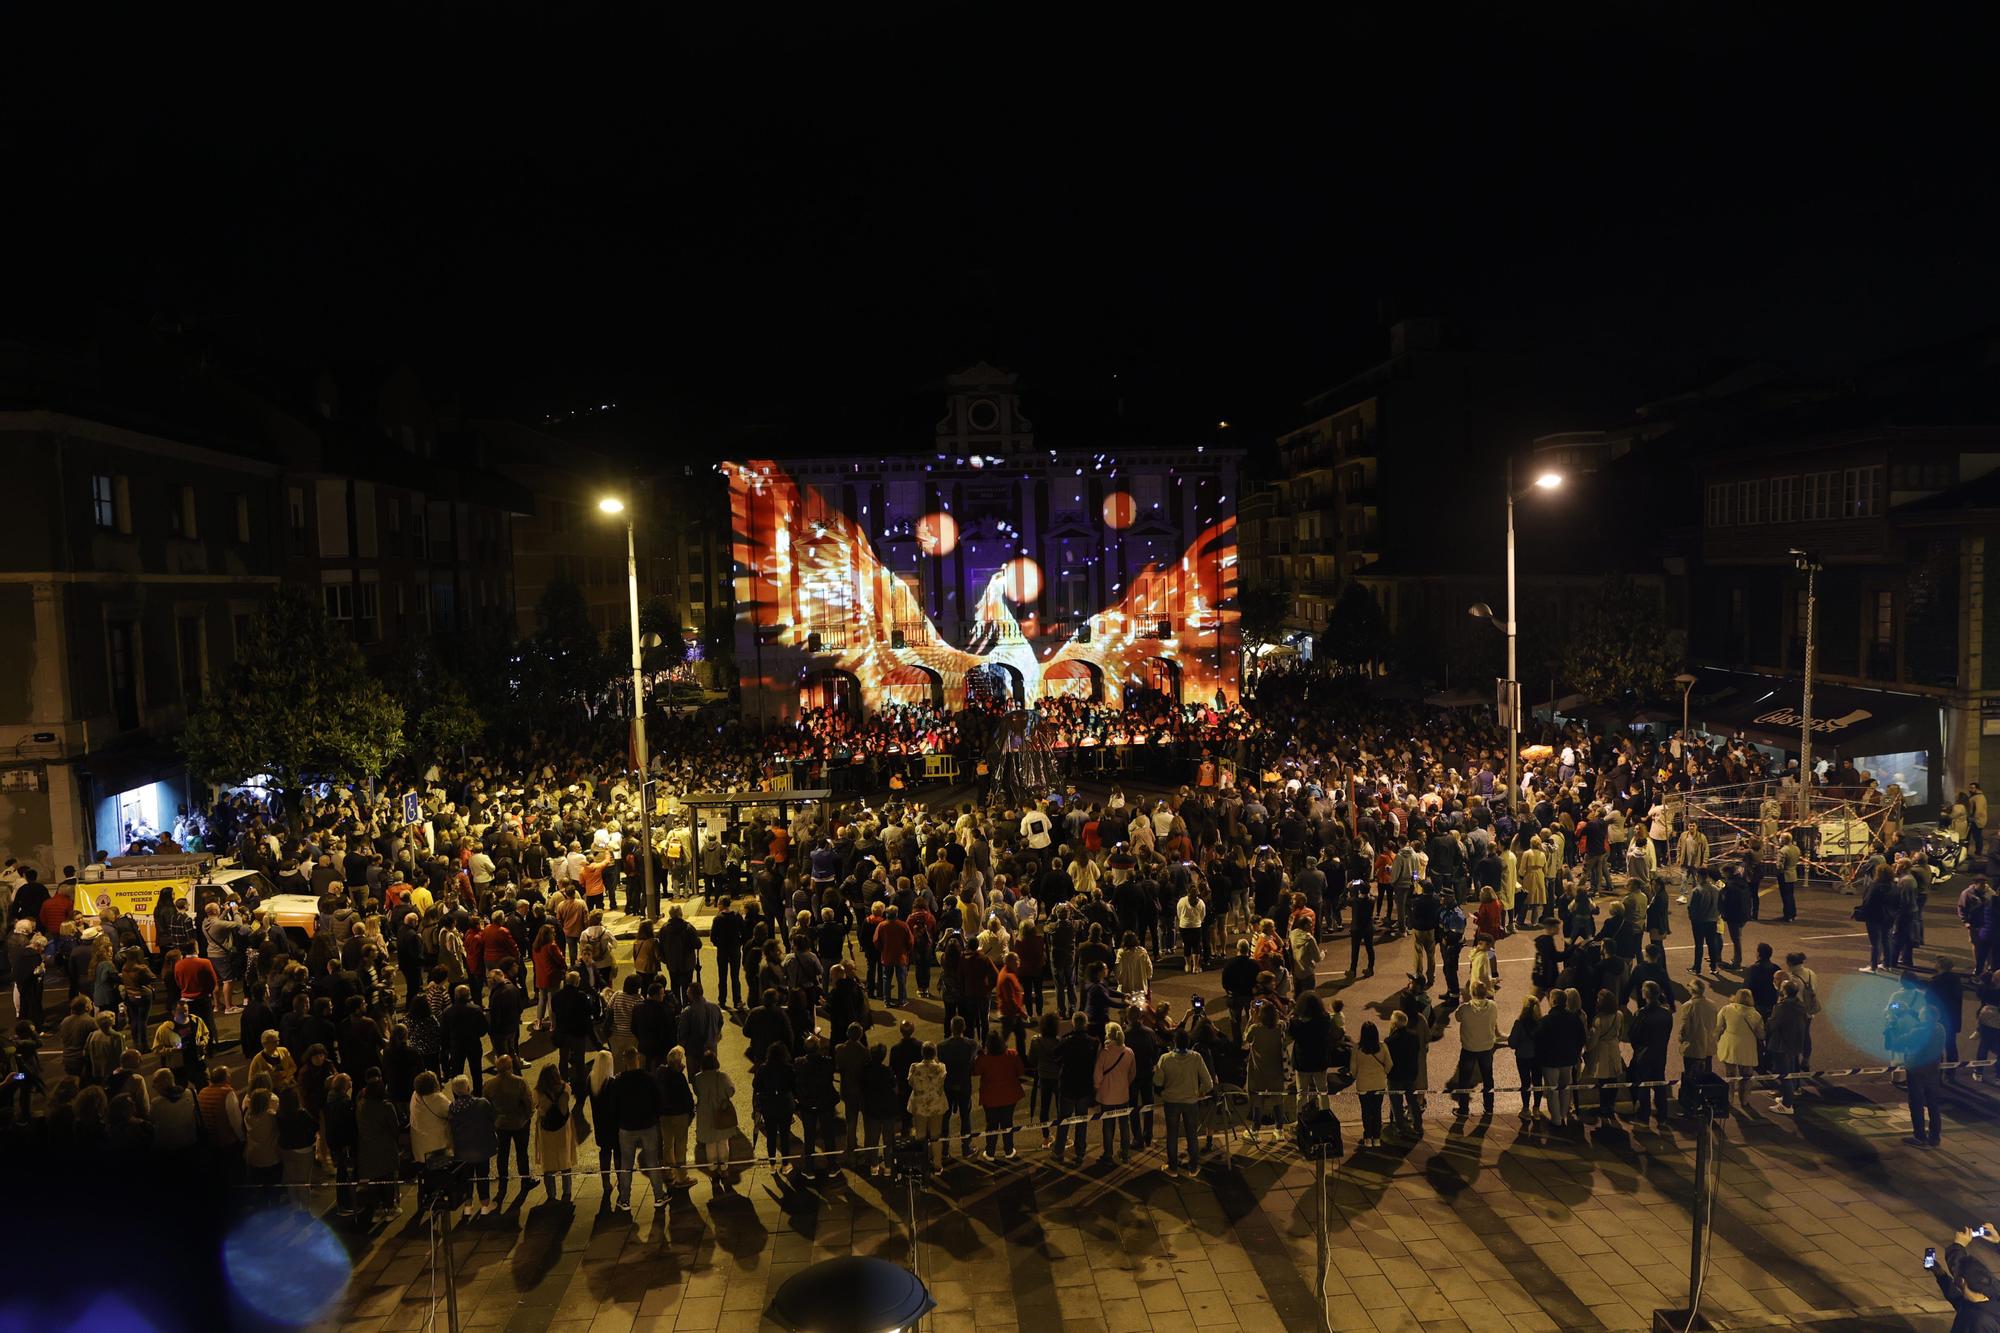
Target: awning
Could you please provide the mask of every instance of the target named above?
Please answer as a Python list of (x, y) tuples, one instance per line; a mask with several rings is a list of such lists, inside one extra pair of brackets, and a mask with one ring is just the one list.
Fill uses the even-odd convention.
[(163, 741), (143, 740), (132, 744), (90, 752), (77, 761), (78, 770), (91, 779), (100, 798), (127, 791), (155, 782), (178, 776), (186, 770), (186, 758), (173, 746)]
[[(1935, 751), (1941, 748), (1939, 702), (1931, 697), (1815, 683), (1813, 705), (1815, 754), (1823, 747), (1847, 757), (1907, 751)], [(1796, 753), (1800, 741), (1803, 701), (1803, 682), (1793, 678), (1701, 669), (1691, 705), (1692, 718), (1711, 731), (1735, 734)]]

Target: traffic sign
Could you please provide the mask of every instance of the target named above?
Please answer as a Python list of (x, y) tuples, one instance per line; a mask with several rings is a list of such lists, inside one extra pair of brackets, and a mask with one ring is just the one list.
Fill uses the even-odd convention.
[(416, 825), (423, 822), (423, 813), (420, 795), (414, 791), (404, 794), (403, 801), (404, 820), (406, 824)]

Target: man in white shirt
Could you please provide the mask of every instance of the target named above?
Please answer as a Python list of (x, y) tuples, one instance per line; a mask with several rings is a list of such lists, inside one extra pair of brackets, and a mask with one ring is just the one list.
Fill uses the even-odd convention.
[(1044, 809), (1039, 806), (1021, 817), (1020, 832), (1030, 849), (1045, 850), (1052, 845), (1052, 822)]
[(1184, 971), (1189, 974), (1201, 973), (1202, 941), (1207, 912), (1207, 908), (1196, 887), (1191, 884), (1176, 908), (1176, 925), (1180, 932), (1184, 955)]

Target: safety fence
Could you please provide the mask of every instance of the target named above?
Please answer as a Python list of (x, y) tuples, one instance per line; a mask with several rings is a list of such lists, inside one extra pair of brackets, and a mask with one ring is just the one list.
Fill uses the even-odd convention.
[[(1042, 1134), (1045, 1147), (1056, 1140), (1059, 1131), (1075, 1129), (1079, 1146), (1086, 1141), (1091, 1129), (1149, 1115), (1161, 1120), (1166, 1103), (1152, 1102), (1091, 1110), (1043, 1120), (951, 1132), (949, 1115), (937, 1136), (925, 1138), (903, 1133), (892, 1142), (861, 1148), (828, 1146), (814, 1150), (663, 1162), (654, 1168), (664, 1173), (687, 1169), (769, 1170), (845, 1156), (885, 1164), (912, 1145), (948, 1144), (955, 1138), (968, 1142), (994, 1136)], [(1280, 1136), (1252, 1139), (1259, 1131), (1249, 1113), (1260, 1100), (1325, 1106), (1343, 1126), (1359, 1123), (1360, 1093), (1351, 1086), (1322, 1092), (1294, 1087), (1283, 1092), (1256, 1093), (1228, 1084), (1187, 1105), (1201, 1108), (1196, 1133), (1219, 1142), (1227, 1162), (1241, 1139), (1282, 1151), (1299, 1152), (1295, 1141)], [(1713, 1077), (1706, 1086), (1723, 1089), (1739, 1104), (1752, 1091), (1777, 1091), (1783, 1083), (1795, 1091), (1817, 1084), (1848, 1082), (1908, 1073), (1906, 1066), (1886, 1065)], [(1656, 1090), (1685, 1091), (1686, 1080), (1634, 1080), (1624, 1077), (1600, 1080), (1583, 1078), (1568, 1083), (1496, 1084), (1493, 1094), (1565, 1096), (1576, 1106), (1602, 1089), (1621, 1095)], [(1438, 1088), (1389, 1088), (1380, 1092), (1384, 1098), (1468, 1098), (1485, 1096), (1488, 1090), (1480, 1083)], [(417, 1181), (402, 1175), (392, 1179), (354, 1179), (320, 1182), (345, 1188), (415, 1188)], [(523, 1181), (539, 1177), (587, 1179), (619, 1168), (579, 1165), (562, 1171), (521, 1173)], [(1934, 1067), (1940, 1074), (1993, 1068), (2000, 1059), (1943, 1062)], [(242, 1188), (280, 1190), (297, 1188), (282, 1182), (257, 1182)], [(822, 1120), (828, 1130), (845, 1122), (842, 1114), (827, 1111)], [(762, 1128), (746, 1123), (738, 1133), (763, 1135)]]

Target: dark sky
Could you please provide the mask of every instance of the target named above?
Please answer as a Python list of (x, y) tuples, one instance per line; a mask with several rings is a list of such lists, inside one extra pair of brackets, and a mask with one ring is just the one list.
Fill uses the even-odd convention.
[(401, 14), (378, 27), (59, 32), (32, 44), (45, 57), (6, 90), (4, 239), (14, 287), (0, 320), (14, 329), (81, 320), (94, 305), (173, 313), (217, 338), (277, 359), (408, 359), (438, 394), (469, 409), (531, 415), (615, 399), (670, 440), (698, 448), (751, 424), (852, 436), (934, 403), (938, 375), (982, 356), (1022, 371), (1045, 432), (1110, 401), (1114, 372), (1136, 419), (1188, 438), (1226, 417), (1252, 436), (1383, 350), (1388, 318), (1437, 313), (1513, 387), (1520, 432), (1584, 426), (1742, 360), (1770, 357), (1815, 369), (1989, 322), (2000, 290), (1991, 108), (1982, 100), (1984, 35), (1907, 18), (1861, 31), (1836, 8), (1783, 20), (1691, 6), (1524, 7), (1479, 20), (1446, 6), (1411, 17), (1232, 25), (1229, 6), (1170, 27), (1167, 10), (1121, 9), (1125, 27), (1079, 22), (1080, 7), (946, 6), (697, 30), (681, 15), (582, 5), (502, 20), (468, 8), (434, 31)]

